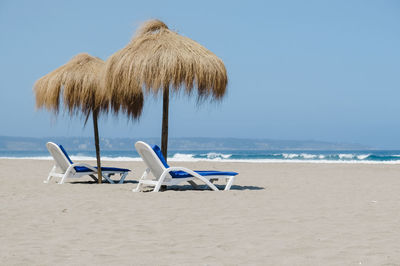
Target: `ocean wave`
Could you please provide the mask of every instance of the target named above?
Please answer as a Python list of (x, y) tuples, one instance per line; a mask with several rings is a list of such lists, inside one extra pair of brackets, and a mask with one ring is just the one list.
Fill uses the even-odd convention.
[(169, 156), (168, 160), (177, 161), (196, 161), (195, 157), (194, 159), (194, 154), (190, 154), (176, 153), (176, 155), (175, 153), (171, 159)]
[(227, 154), (212, 152), (206, 154), (202, 154), (198, 157), (203, 158), (205, 158), (213, 160), (216, 159), (227, 159), (231, 157), (233, 155), (231, 154)]
[(355, 157), (355, 155), (353, 154), (340, 154), (338, 155), (339, 159), (354, 159)]
[(242, 159), (227, 159), (229, 160), (224, 160), (219, 162), (229, 162), (236, 163), (234, 162), (253, 163), (289, 163), (287, 164), (294, 163), (301, 163), (332, 164), (400, 164), (400, 160), (394, 161), (378, 161), (366, 160), (362, 161), (358, 160), (308, 160), (300, 160), (296, 159), (292, 160), (278, 159), (252, 159), (248, 160)]
[[(172, 161), (181, 162), (211, 161), (214, 162), (251, 162), (255, 163), (259, 162), (266, 163), (369, 163), (400, 164), (400, 151), (373, 151), (369, 152), (355, 151), (344, 151), (340, 152), (332, 151), (300, 151), (282, 152), (278, 151), (274, 152), (266, 151), (248, 150), (250, 151), (232, 151), (224, 153), (220, 153), (213, 151), (203, 151), (177, 152), (171, 151), (168, 160)], [(142, 161), (137, 153), (122, 151), (106, 151), (101, 161)], [(24, 159), (47, 160), (52, 160), (52, 156), (46, 156), (44, 152), (38, 153), (33, 152), (17, 153), (7, 153), (3, 152), (0, 157), (2, 159)], [(78, 152), (71, 154), (71, 159), (76, 162), (83, 161), (91, 161), (91, 165), (97, 160), (93, 154), (85, 154)]]
[(358, 155), (355, 157), (359, 160), (364, 160), (368, 158), (371, 154), (364, 154), (362, 155)]
[[(169, 157), (167, 161), (180, 162), (195, 162), (199, 161), (220, 162), (224, 162), (233, 163), (237, 162), (248, 163), (308, 163), (314, 163), (318, 164), (322, 163), (333, 164), (400, 164), (400, 160), (379, 161), (369, 160), (335, 160), (313, 159), (308, 160), (296, 159), (289, 160), (285, 159), (222, 159), (224, 160), (218, 159), (196, 158), (192, 156), (186, 156), (186, 154), (182, 154), (177, 156)], [(142, 159), (137, 157), (102, 157), (102, 161), (142, 161)], [(53, 160), (53, 157), (47, 157), (43, 156), (41, 157), (0, 157), (0, 159), (35, 160)], [(73, 157), (73, 161), (96, 161), (96, 157)]]
[[(293, 159), (298, 157), (300, 155), (296, 154), (288, 154), (284, 153), (282, 154), (283, 158), (288, 159)], [(279, 154), (276, 154), (276, 156), (279, 156)]]

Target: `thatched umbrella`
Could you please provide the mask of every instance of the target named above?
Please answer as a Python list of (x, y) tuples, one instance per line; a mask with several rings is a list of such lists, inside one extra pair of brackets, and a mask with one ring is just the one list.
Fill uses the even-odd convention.
[[(228, 79), (224, 64), (220, 58), (196, 42), (171, 30), (162, 22), (158, 20), (150, 20), (142, 25), (128, 45), (111, 56), (106, 62), (103, 88), (109, 88), (108, 97), (111, 98), (120, 95), (135, 93), (143, 87), (149, 92), (156, 94), (163, 92), (163, 109), (162, 132), (162, 153), (167, 159), (169, 93), (170, 89), (177, 91), (184, 88), (186, 93), (191, 94), (196, 88), (199, 99), (210, 97), (214, 99), (221, 99), (225, 93)], [(116, 104), (127, 107), (131, 104), (122, 97)]]
[[(65, 107), (70, 115), (77, 115), (80, 111), (86, 118), (85, 124), (92, 113), (94, 131), (98, 176), (98, 182), (101, 183), (102, 179), (98, 127), (98, 118), (99, 112), (108, 110), (109, 102), (103, 99), (99, 100), (98, 94), (101, 85), (100, 80), (105, 63), (99, 58), (91, 56), (85, 53), (81, 53), (72, 58), (69, 62), (41, 78), (35, 83), (34, 88), (36, 99), (36, 104), (37, 108), (44, 108), (57, 114), (59, 113), (61, 98)], [(132, 103), (131, 117), (137, 118), (140, 116), (143, 104), (143, 94), (137, 94)]]

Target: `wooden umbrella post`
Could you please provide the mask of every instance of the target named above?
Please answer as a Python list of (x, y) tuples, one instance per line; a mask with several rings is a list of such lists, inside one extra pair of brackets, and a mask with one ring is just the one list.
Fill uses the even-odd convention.
[(95, 145), (96, 153), (97, 165), (98, 179), (98, 183), (101, 184), (102, 182), (102, 174), (100, 156), (99, 138), (98, 129), (98, 121), (97, 123), (98, 117), (98, 110), (94, 110), (92, 115), (93, 117), (94, 134), (95, 140)]
[(163, 110), (162, 127), (161, 146), (161, 150), (164, 157), (167, 162), (168, 139), (168, 119), (169, 113), (168, 115), (169, 107), (169, 85), (165, 85), (163, 91)]

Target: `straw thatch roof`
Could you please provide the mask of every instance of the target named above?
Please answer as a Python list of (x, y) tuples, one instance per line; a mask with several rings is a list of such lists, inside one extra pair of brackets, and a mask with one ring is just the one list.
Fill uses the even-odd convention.
[[(59, 112), (61, 99), (65, 107), (70, 114), (75, 114), (81, 111), (87, 117), (96, 107), (98, 111), (107, 111), (110, 102), (98, 99), (99, 91), (101, 84), (100, 82), (103, 69), (105, 65), (104, 61), (99, 58), (91, 56), (85, 52), (77, 55), (64, 65), (39, 79), (34, 86), (34, 90), (36, 97), (36, 108), (45, 108), (57, 114)], [(138, 101), (131, 115), (138, 118), (141, 113), (143, 102), (143, 95), (137, 96)]]
[(142, 25), (128, 45), (111, 56), (106, 62), (103, 88), (108, 88), (107, 97), (117, 101), (118, 104), (126, 105), (125, 97), (131, 93), (137, 93), (138, 90), (142, 90), (142, 86), (156, 94), (161, 90), (167, 88), (171, 88), (177, 90), (184, 87), (187, 93), (191, 93), (196, 87), (199, 97), (205, 97), (210, 96), (216, 99), (220, 99), (224, 95), (227, 84), (227, 75), (225, 67), (221, 59), (198, 43), (171, 30), (162, 22), (158, 20), (150, 20)]

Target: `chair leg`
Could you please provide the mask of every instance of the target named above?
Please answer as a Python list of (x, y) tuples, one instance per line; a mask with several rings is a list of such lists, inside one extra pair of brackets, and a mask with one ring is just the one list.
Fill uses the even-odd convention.
[(46, 180), (42, 181), (45, 183), (49, 183), (51, 179), (53, 176), (50, 174), (49, 174)]
[(159, 192), (160, 189), (162, 184), (162, 181), (159, 181), (155, 187), (154, 186), (153, 192)]
[(143, 183), (140, 182), (141, 181), (146, 178), (149, 173), (150, 173), (150, 169), (148, 167), (143, 173), (139, 180), (139, 184), (138, 184), (136, 188), (132, 189), (133, 192), (140, 192), (140, 188), (142, 187)]
[(53, 167), (50, 172), (47, 178), (44, 182), (45, 183), (49, 183), (50, 181), (53, 176), (54, 171), (56, 170), (56, 166), (53, 166)]
[(67, 178), (67, 173), (69, 176), (69, 171), (67, 171), (63, 176), (62, 178), (58, 184), (63, 184), (64, 183), (66, 178)]
[(234, 181), (235, 177), (236, 176), (231, 176), (233, 177), (228, 178), (227, 182), (227, 186), (226, 184), (224, 191), (225, 189), (225, 191), (230, 190), (231, 187)]
[(140, 192), (142, 184), (141, 181), (145, 179), (150, 171), (150, 170), (148, 167), (142, 175), (140, 179), (139, 178), (139, 183), (135, 189), (132, 189), (133, 192)]
[(139, 180), (139, 183), (136, 188), (132, 189), (133, 192), (140, 192), (141, 190), (142, 182), (141, 184)]
[(70, 166), (65, 173), (62, 178), (59, 184), (63, 184), (65, 181), (65, 179), (69, 177), (73, 168), (73, 167)]
[(118, 184), (122, 184), (123, 183), (125, 179), (128, 174), (128, 172), (125, 172), (119, 175), (121, 176), (119, 183), (118, 181)]
[(154, 192), (159, 192), (160, 189), (163, 184), (167, 174), (168, 173), (164, 172), (159, 179), (158, 182), (155, 187), (153, 191)]
[(116, 183), (111, 179), (109, 174), (103, 174), (103, 176), (109, 183), (114, 184)]
[(94, 176), (96, 175), (90, 174), (92, 175), (88, 175), (96, 182), (99, 180)]
[(194, 181), (190, 180), (191, 181), (186, 181), (195, 189), (199, 188), (198, 187), (198, 186)]

